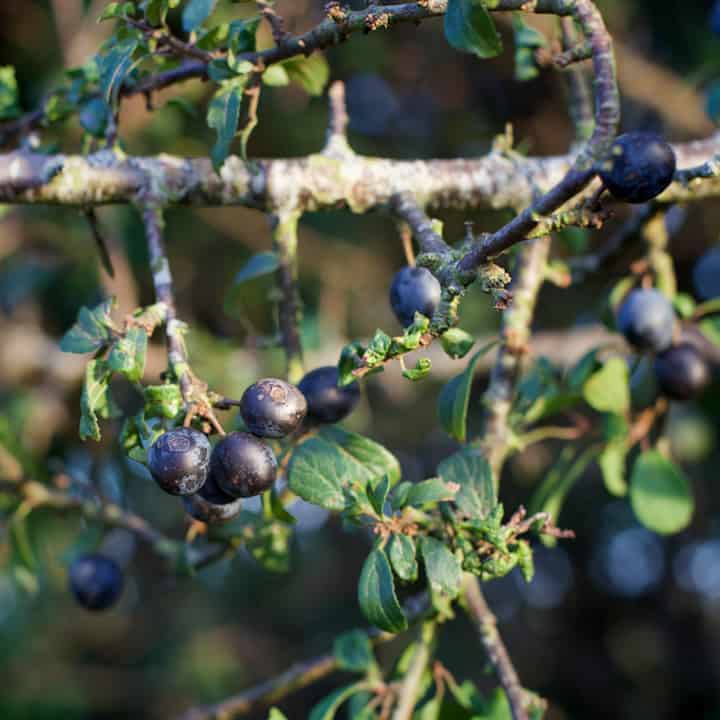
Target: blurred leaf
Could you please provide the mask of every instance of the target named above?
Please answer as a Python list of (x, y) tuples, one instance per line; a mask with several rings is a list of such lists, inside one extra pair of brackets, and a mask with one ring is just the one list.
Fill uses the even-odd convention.
[(9, 120), (18, 117), (21, 113), (21, 109), (19, 105), (19, 95), (15, 72), (15, 68), (11, 66), (2, 66), (0, 69), (0, 120)]
[(132, 382), (140, 382), (144, 376), (148, 337), (144, 329), (140, 327), (134, 326), (129, 329), (124, 337), (115, 342), (107, 359), (108, 366), (114, 371), (123, 374)]
[(299, 84), (312, 96), (322, 95), (329, 79), (330, 72), (328, 62), (323, 54), (316, 52), (308, 57), (298, 56), (285, 61), (282, 65), (290, 81)]
[(292, 532), (291, 526), (279, 521), (266, 522), (262, 519), (258, 519), (254, 528), (254, 533), (245, 541), (245, 546), (255, 560), (267, 570), (273, 572), (287, 572), (290, 564), (290, 554), (289, 543)]
[(109, 395), (109, 382), (111, 374), (106, 362), (99, 360), (92, 360), (87, 363), (85, 377), (81, 397), (81, 416), (79, 428), (79, 435), (82, 440), (90, 438), (99, 441), (101, 437), (98, 417), (107, 418), (110, 414), (111, 407)]
[(497, 503), (497, 499), (491, 470), (487, 461), (478, 450), (467, 447), (452, 455), (441, 462), (438, 467), (438, 473), (443, 480), (449, 483), (456, 483), (460, 488), (453, 501), (460, 511), (472, 519), (484, 520)]
[(447, 482), (439, 478), (431, 478), (412, 485), (407, 495), (405, 505), (409, 505), (417, 507), (421, 507), (426, 504), (442, 501), (454, 500), (457, 490), (449, 486)]
[(592, 349), (580, 358), (568, 372), (566, 378), (566, 382), (568, 389), (574, 392), (580, 392), (587, 381), (600, 367), (600, 363), (598, 359), (598, 349)]
[(274, 252), (268, 251), (255, 254), (250, 259), (237, 274), (234, 280), (234, 284), (238, 285), (263, 275), (269, 274), (277, 270), (279, 263), (278, 255)]
[(315, 705), (311, 711), (308, 720), (332, 720), (343, 703), (351, 697), (355, 693), (362, 689), (366, 689), (366, 683), (363, 682), (350, 685), (335, 691)]
[(403, 370), (402, 373), (403, 377), (412, 381), (417, 381), (427, 376), (430, 372), (432, 367), (432, 363), (430, 359), (426, 357), (418, 359), (414, 368), (408, 368)]
[(696, 309), (696, 304), (694, 299), (689, 295), (685, 293), (676, 293), (672, 299), (672, 303), (675, 310), (680, 317), (684, 319), (691, 318)]
[(334, 639), (333, 653), (340, 669), (362, 673), (366, 671), (375, 663), (371, 644), (366, 632), (359, 630), (354, 630), (338, 636)]
[(91, 99), (81, 107), (79, 115), (79, 121), (82, 128), (91, 135), (98, 138), (103, 137), (106, 131), (110, 115), (110, 109), (107, 103), (101, 97), (96, 97)]
[(273, 87), (280, 87), (287, 86), (290, 82), (290, 78), (285, 68), (280, 64), (276, 64), (268, 67), (263, 73), (262, 80), (264, 84)]
[(139, 45), (138, 39), (130, 38), (111, 45), (106, 54), (98, 57), (99, 78), (100, 88), (104, 99), (107, 104), (114, 107), (121, 87), (133, 64), (133, 56)]
[(169, 383), (161, 385), (146, 386), (144, 390), (145, 406), (145, 417), (164, 417), (168, 419), (173, 419), (178, 416), (182, 409), (183, 405), (182, 395), (179, 386), (173, 383)]
[(489, 58), (494, 57), (502, 51), (502, 43), (490, 14), (481, 0), (448, 0), (447, 8), (444, 20), (445, 35), (451, 46), (458, 50), (475, 54), (481, 58)]
[(671, 461), (656, 451), (652, 450), (641, 454), (636, 461), (632, 472), (630, 484), (630, 498), (633, 509), (640, 522), (648, 528), (660, 534), (670, 534), (678, 532), (689, 525), (693, 512), (694, 503), (688, 481), (683, 472)]
[(133, 2), (112, 2), (107, 5), (98, 19), (98, 22), (102, 22), (108, 19), (118, 18), (132, 16), (135, 10), (135, 6)]
[(393, 534), (389, 542), (389, 548), (388, 553), (392, 568), (397, 576), (402, 580), (409, 582), (415, 581), (418, 576), (418, 566), (416, 558), (416, 553), (415, 542), (410, 536), (403, 534)]
[(114, 305), (114, 297), (105, 301), (91, 310), (85, 307), (80, 308), (77, 321), (66, 333), (60, 341), (60, 349), (65, 352), (82, 354), (97, 351), (109, 343), (110, 335), (110, 328), (112, 324), (109, 312)]
[(461, 359), (470, 351), (476, 339), (469, 333), (459, 328), (455, 327), (448, 330), (441, 335), (441, 344), (446, 354), (453, 359)]
[(613, 495), (618, 496), (623, 496), (627, 494), (627, 484), (625, 478), (625, 469), (627, 449), (624, 443), (609, 443), (602, 451), (599, 456), (598, 461), (602, 474), (606, 489)]
[(583, 395), (588, 404), (596, 410), (602, 412), (610, 412), (620, 414), (626, 413), (630, 406), (629, 373), (627, 365), (624, 359), (620, 357), (611, 357), (603, 367), (589, 378), (583, 387)]
[(182, 24), (183, 30), (187, 33), (193, 32), (205, 22), (214, 10), (216, 4), (216, 0), (189, 0), (183, 9), (182, 14)]
[(481, 348), (471, 359), (463, 372), (445, 384), (439, 396), (438, 403), (438, 414), (441, 425), (450, 435), (461, 443), (465, 443), (467, 430), (466, 425), (470, 394), (476, 365), (479, 359), (497, 344), (497, 341), (492, 341)]
[(698, 323), (698, 327), (702, 334), (715, 345), (720, 346), (720, 317), (716, 316), (714, 317), (709, 317), (702, 320)]
[(180, 4), (181, 0), (147, 0), (145, 8), (145, 16), (149, 23), (154, 26), (164, 25), (168, 9), (177, 8)]
[(224, 81), (219, 89), (213, 97), (208, 108), (207, 119), (208, 126), (217, 131), (217, 138), (211, 152), (211, 158), (215, 171), (219, 172), (226, 159), (230, 153), (232, 142), (237, 132), (239, 116), (243, 98), (244, 89), (247, 82), (247, 75), (242, 75), (230, 80)]
[(437, 539), (428, 536), (424, 536), (419, 539), (419, 547), (424, 563), (429, 584), (432, 592), (454, 599), (460, 591), (462, 573), (460, 562), (446, 545)]
[(288, 720), (284, 713), (274, 707), (270, 709), (269, 714), (267, 720)]
[(512, 25), (515, 45), (523, 47), (532, 48), (548, 47), (548, 42), (544, 34), (524, 21), (522, 13), (514, 12), (512, 18)]
[(392, 573), (387, 557), (382, 549), (376, 547), (369, 555), (364, 563), (359, 581), (358, 596), (360, 606), (367, 619), (378, 628), (387, 632), (395, 633), (406, 629), (408, 625), (404, 612), (397, 599), (395, 591)]
[(13, 514), (9, 524), (10, 528), (10, 534), (16, 554), (18, 559), (27, 570), (34, 572), (37, 566), (37, 562), (28, 531), (28, 519), (33, 507), (26, 503), (22, 503)]

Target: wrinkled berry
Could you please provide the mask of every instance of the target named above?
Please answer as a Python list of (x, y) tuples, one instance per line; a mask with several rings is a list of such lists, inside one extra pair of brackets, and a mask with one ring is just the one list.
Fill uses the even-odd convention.
[(123, 586), (123, 575), (118, 565), (110, 558), (100, 554), (86, 554), (77, 558), (71, 565), (69, 571), (69, 582), (71, 590), (80, 605), (89, 610), (98, 611), (107, 609), (117, 601), (121, 594)]
[(609, 156), (600, 166), (599, 173), (605, 185), (615, 198), (630, 203), (641, 203), (646, 202), (660, 194), (672, 181), (676, 166), (676, 159), (672, 147), (656, 134), (644, 132), (630, 132), (617, 137), (611, 148)]
[(266, 378), (258, 381), (246, 389), (241, 399), (240, 413), (249, 431), (261, 437), (281, 438), (293, 432), (299, 426), (307, 411), (307, 403), (302, 393), (294, 386), (280, 379)]
[(709, 365), (698, 349), (690, 343), (681, 343), (658, 355), (655, 361), (655, 372), (659, 388), (662, 393), (672, 399), (680, 401), (686, 401), (700, 395), (710, 382), (711, 378), (711, 373)]
[(308, 407), (308, 418), (320, 424), (330, 424), (339, 422), (352, 412), (360, 399), (360, 391), (357, 381), (342, 387), (338, 386), (339, 374), (336, 366), (325, 366), (313, 370), (305, 375), (297, 386), (306, 398)]
[(390, 300), (393, 311), (403, 327), (407, 327), (413, 323), (416, 311), (431, 319), (441, 300), (441, 285), (435, 276), (426, 268), (412, 267), (407, 266), (398, 271), (393, 278), (390, 290)]
[(660, 353), (671, 345), (673, 336), (675, 317), (672, 305), (665, 295), (655, 289), (638, 289), (630, 292), (620, 308), (617, 319), (618, 328), (630, 344), (640, 350), (647, 350)]
[(272, 487), (276, 477), (277, 467), (276, 458), (268, 445), (251, 434), (242, 432), (234, 432), (229, 434), (218, 443), (213, 452), (211, 464), (211, 472), (221, 490), (235, 498), (246, 498), (261, 494)]
[(211, 447), (210, 442), (204, 434), (194, 429), (184, 427), (171, 430), (160, 436), (151, 447), (148, 454), (148, 466), (152, 475), (160, 487), (167, 492), (174, 495), (189, 495), (198, 491), (206, 481), (210, 459)]
[(231, 497), (220, 488), (211, 469), (205, 483), (197, 493), (182, 498), (186, 512), (195, 519), (210, 524), (222, 523), (234, 519), (241, 511), (241, 500)]

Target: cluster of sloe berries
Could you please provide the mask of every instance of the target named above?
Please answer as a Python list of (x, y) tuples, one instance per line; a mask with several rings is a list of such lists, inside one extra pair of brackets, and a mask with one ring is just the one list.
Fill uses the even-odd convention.
[(660, 391), (669, 398), (680, 401), (687, 401), (701, 394), (711, 379), (711, 370), (708, 361), (694, 344), (683, 342), (674, 343), (676, 332), (676, 323), (674, 310), (668, 298), (657, 289), (637, 289), (630, 292), (621, 306), (617, 318), (617, 326), (628, 342), (639, 351), (655, 353), (654, 371)]
[[(360, 391), (357, 382), (339, 388), (339, 375), (336, 366), (325, 366), (307, 373), (297, 386), (275, 378), (262, 379), (247, 388), (240, 401), (240, 412), (248, 432), (230, 432), (213, 447), (205, 434), (191, 427), (181, 427), (167, 431), (154, 442), (148, 453), (148, 467), (157, 484), (167, 493), (182, 497), (186, 512), (194, 518), (209, 524), (229, 521), (240, 513), (242, 499), (262, 494), (271, 488), (277, 476), (277, 459), (265, 439), (280, 439), (296, 432), (304, 421), (308, 425), (336, 424), (350, 414), (359, 401)], [(102, 554), (85, 554), (76, 559), (69, 568), (70, 587), (79, 604), (90, 610), (104, 610), (113, 605), (121, 594), (123, 582), (122, 571), (112, 559)]]

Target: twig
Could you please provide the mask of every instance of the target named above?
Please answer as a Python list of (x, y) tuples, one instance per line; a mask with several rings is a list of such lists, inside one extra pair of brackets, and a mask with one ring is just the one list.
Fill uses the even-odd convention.
[(276, 274), (276, 283), (279, 294), (278, 305), (278, 322), (281, 340), (286, 356), (287, 377), (292, 382), (297, 382), (303, 377), (303, 365), (302, 342), (299, 325), (301, 318), (301, 301), (298, 289), (297, 241), (297, 232), (300, 213), (293, 211), (280, 211), (271, 217), (273, 246), (278, 258), (278, 268)]
[(406, 673), (399, 688), (397, 704), (391, 720), (409, 720), (417, 703), (423, 677), (432, 657), (435, 641), (436, 624), (433, 620), (426, 623), (421, 627), (420, 636), (416, 644)]
[(91, 230), (92, 235), (97, 247), (102, 266), (111, 278), (115, 278), (115, 274), (110, 253), (105, 239), (103, 236), (98, 217), (94, 209), (91, 208), (84, 212)]
[[(583, 143), (591, 137), (594, 125), (593, 100), (589, 75), (585, 67), (572, 64), (564, 75), (567, 87), (569, 112), (574, 125), (576, 142)], [(569, 17), (564, 17), (559, 19), (563, 43), (563, 47), (568, 50), (578, 44), (578, 36), (574, 20)]]
[(525, 708), (525, 694), (516, 671), (497, 628), (497, 620), (487, 604), (481, 590), (480, 585), (476, 578), (469, 575), (464, 586), (463, 598), (467, 612), (475, 626), (483, 646), (503, 688), (507, 696), (511, 711), (513, 720), (528, 720), (528, 714)]
[[(178, 720), (226, 720), (278, 702), (288, 695), (322, 679), (339, 669), (336, 657), (331, 653), (326, 653), (306, 661), (295, 664), (277, 676), (216, 704), (193, 708), (182, 715)], [(410, 622), (416, 622), (426, 615), (429, 605), (427, 595), (423, 594), (408, 601), (405, 606), (405, 612)], [(370, 627), (365, 632), (374, 645), (385, 643), (397, 638), (396, 634), (382, 632)]]
[(349, 122), (349, 118), (346, 105), (345, 86), (342, 81), (336, 81), (331, 84), (328, 92), (329, 104), (329, 115), (325, 146), (323, 150), (324, 155), (345, 159), (354, 155), (347, 138), (347, 129)]
[(445, 243), (441, 236), (434, 231), (431, 220), (408, 194), (397, 194), (390, 199), (390, 208), (395, 215), (409, 225), (422, 253), (430, 253), (448, 257), (451, 251), (450, 247)]

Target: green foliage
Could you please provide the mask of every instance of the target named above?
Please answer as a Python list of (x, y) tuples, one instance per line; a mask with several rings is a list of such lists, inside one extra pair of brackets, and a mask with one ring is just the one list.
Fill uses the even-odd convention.
[(113, 327), (110, 312), (114, 304), (114, 298), (105, 301), (91, 310), (85, 307), (80, 308), (77, 321), (63, 337), (60, 342), (60, 347), (64, 352), (77, 353), (84, 353), (97, 352), (109, 343)]
[(307, 501), (330, 510), (346, 511), (352, 514), (373, 511), (367, 495), (367, 488), (375, 489), (386, 477), (391, 486), (400, 478), (400, 468), (397, 459), (384, 448), (372, 440), (336, 427), (328, 427), (321, 430), (314, 436), (306, 440), (293, 452), (288, 469), (288, 485), (292, 491)]
[(366, 688), (366, 684), (361, 682), (338, 689), (318, 703), (311, 711), (309, 716), (309, 720), (333, 720), (341, 706), (354, 694)]
[(447, 10), (444, 19), (444, 27), (446, 37), (451, 46), (458, 50), (474, 54), (480, 58), (490, 58), (499, 54), (502, 49), (502, 43), (485, 3), (481, 0), (448, 0)]
[(120, 90), (133, 65), (133, 58), (140, 45), (138, 37), (130, 37), (124, 40), (112, 43), (106, 53), (97, 57), (100, 89), (105, 102), (112, 107), (116, 105)]
[(0, 69), (0, 120), (8, 120), (16, 118), (20, 114), (19, 95), (15, 72), (15, 68), (11, 66), (2, 66)]
[(485, 520), (497, 504), (495, 485), (490, 467), (486, 459), (475, 449), (466, 447), (442, 461), (438, 467), (438, 472), (441, 478), (447, 483), (453, 483), (459, 487), (453, 502), (462, 514), (473, 520)]
[(340, 669), (361, 673), (367, 672), (375, 663), (371, 643), (366, 633), (361, 630), (354, 630), (338, 636), (334, 639), (333, 652)]
[(547, 47), (547, 40), (543, 34), (523, 21), (521, 13), (514, 13), (512, 21), (515, 45), (515, 78), (521, 82), (533, 79), (540, 74), (535, 59), (535, 53), (539, 47)]
[(467, 416), (471, 389), (476, 365), (480, 358), (496, 345), (495, 340), (482, 348), (473, 356), (463, 372), (451, 380), (443, 387), (438, 400), (438, 416), (441, 424), (448, 433), (461, 443), (465, 442), (467, 431)]
[(112, 409), (109, 392), (109, 383), (112, 372), (107, 363), (101, 360), (90, 360), (86, 367), (85, 377), (81, 395), (81, 415), (79, 433), (81, 440), (85, 440), (89, 438), (99, 441), (101, 437), (99, 419), (111, 417)]
[(358, 598), (361, 609), (370, 622), (379, 628), (388, 632), (397, 633), (407, 628), (407, 619), (398, 601), (395, 590), (392, 572), (387, 556), (382, 548), (376, 547), (368, 556), (363, 566), (359, 581), (358, 592)]
[(402, 581), (411, 582), (415, 581), (418, 576), (418, 566), (416, 556), (416, 546), (413, 538), (403, 534), (393, 534), (389, 543), (389, 547), (388, 554), (394, 574)]
[(583, 396), (589, 405), (600, 412), (607, 412), (622, 414), (628, 411), (630, 406), (629, 373), (627, 365), (624, 359), (620, 357), (612, 357), (604, 364), (602, 368), (591, 376), (583, 386)]
[(694, 503), (689, 483), (683, 472), (671, 461), (654, 449), (641, 454), (636, 461), (632, 472), (630, 484), (630, 498), (633, 509), (638, 519), (649, 529), (662, 534), (671, 534), (679, 532), (690, 523), (694, 507)]
[(440, 336), (443, 349), (450, 358), (457, 359), (462, 359), (470, 350), (475, 342), (475, 338), (469, 333), (459, 328), (455, 327), (449, 329)]
[(419, 547), (426, 571), (429, 586), (433, 595), (439, 595), (451, 600), (458, 596), (460, 589), (462, 574), (460, 562), (445, 544), (432, 537), (426, 536), (419, 539)]
[(248, 79), (248, 75), (239, 75), (223, 82), (213, 97), (208, 107), (207, 120), (208, 126), (216, 131), (217, 139), (211, 151), (211, 159), (216, 172), (219, 172), (226, 159), (230, 153), (233, 140), (236, 136), (245, 87)]
[(183, 9), (182, 16), (182, 22), (183, 30), (188, 33), (195, 31), (209, 18), (215, 7), (217, 0), (189, 0)]

